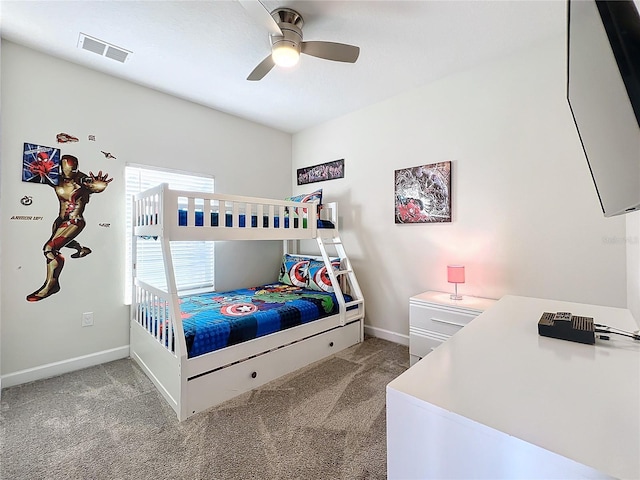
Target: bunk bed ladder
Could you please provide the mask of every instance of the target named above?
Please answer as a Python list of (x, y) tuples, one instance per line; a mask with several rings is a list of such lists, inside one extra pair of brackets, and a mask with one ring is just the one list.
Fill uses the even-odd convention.
[[(346, 309), (355, 306), (360, 310), (363, 318), (364, 316), (364, 305), (363, 296), (358, 282), (352, 267), (351, 262), (347, 255), (337, 230), (333, 230), (330, 236), (322, 236), (319, 228), (317, 239), (318, 246), (323, 259), (326, 266), (328, 275), (331, 280), (333, 285), (344, 285), (344, 282), (339, 282), (338, 278), (346, 274), (349, 291), (354, 300), (345, 302), (342, 292), (342, 288), (335, 288), (335, 293), (341, 306), (340, 310), (341, 326), (346, 324)], [(328, 246), (332, 246), (335, 250), (340, 260), (340, 270), (336, 271), (331, 267), (331, 261), (326, 248)], [(362, 341), (364, 337), (363, 322), (361, 322), (361, 332), (360, 336)]]

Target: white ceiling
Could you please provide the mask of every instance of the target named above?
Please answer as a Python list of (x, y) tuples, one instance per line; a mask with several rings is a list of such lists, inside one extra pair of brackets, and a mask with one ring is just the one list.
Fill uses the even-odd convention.
[[(362, 50), (356, 64), (338, 63), (303, 55), (298, 65), (290, 70), (274, 68), (261, 82), (248, 82), (245, 78), (270, 51), (270, 42), (264, 27), (256, 23), (236, 0), (194, 1), (33, 1), (0, 0), (1, 33), (3, 38), (102, 72), (291, 133), (297, 132), (456, 72), (464, 70), (563, 32), (566, 20), (565, 0), (458, 1), (264, 0), (263, 4), (270, 10), (284, 6), (297, 10), (305, 19), (304, 40), (324, 40), (358, 45)], [(133, 52), (124, 64), (77, 48), (80, 32)]]

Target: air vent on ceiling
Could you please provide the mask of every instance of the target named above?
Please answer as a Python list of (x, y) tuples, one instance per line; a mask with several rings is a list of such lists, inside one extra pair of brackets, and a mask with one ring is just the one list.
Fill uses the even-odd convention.
[(78, 43), (78, 47), (120, 62), (124, 63), (132, 52), (87, 35), (83, 33), (80, 33)]

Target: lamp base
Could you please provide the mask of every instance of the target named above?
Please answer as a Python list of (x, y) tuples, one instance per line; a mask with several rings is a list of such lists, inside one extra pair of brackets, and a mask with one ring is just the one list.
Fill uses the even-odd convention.
[(454, 283), (455, 287), (455, 293), (450, 295), (450, 299), (455, 300), (462, 300), (462, 296), (458, 294), (458, 290), (457, 287), (458, 283), (456, 282)]

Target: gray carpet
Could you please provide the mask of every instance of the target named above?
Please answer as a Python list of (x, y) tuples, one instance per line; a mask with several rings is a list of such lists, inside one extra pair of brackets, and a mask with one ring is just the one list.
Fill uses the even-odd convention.
[(49, 379), (5, 389), (2, 393), (0, 416), (0, 476), (3, 480), (42, 479), (386, 479), (385, 385), (409, 367), (407, 347), (368, 337), (364, 342), (179, 423), (173, 411), (134, 362), (124, 359)]

